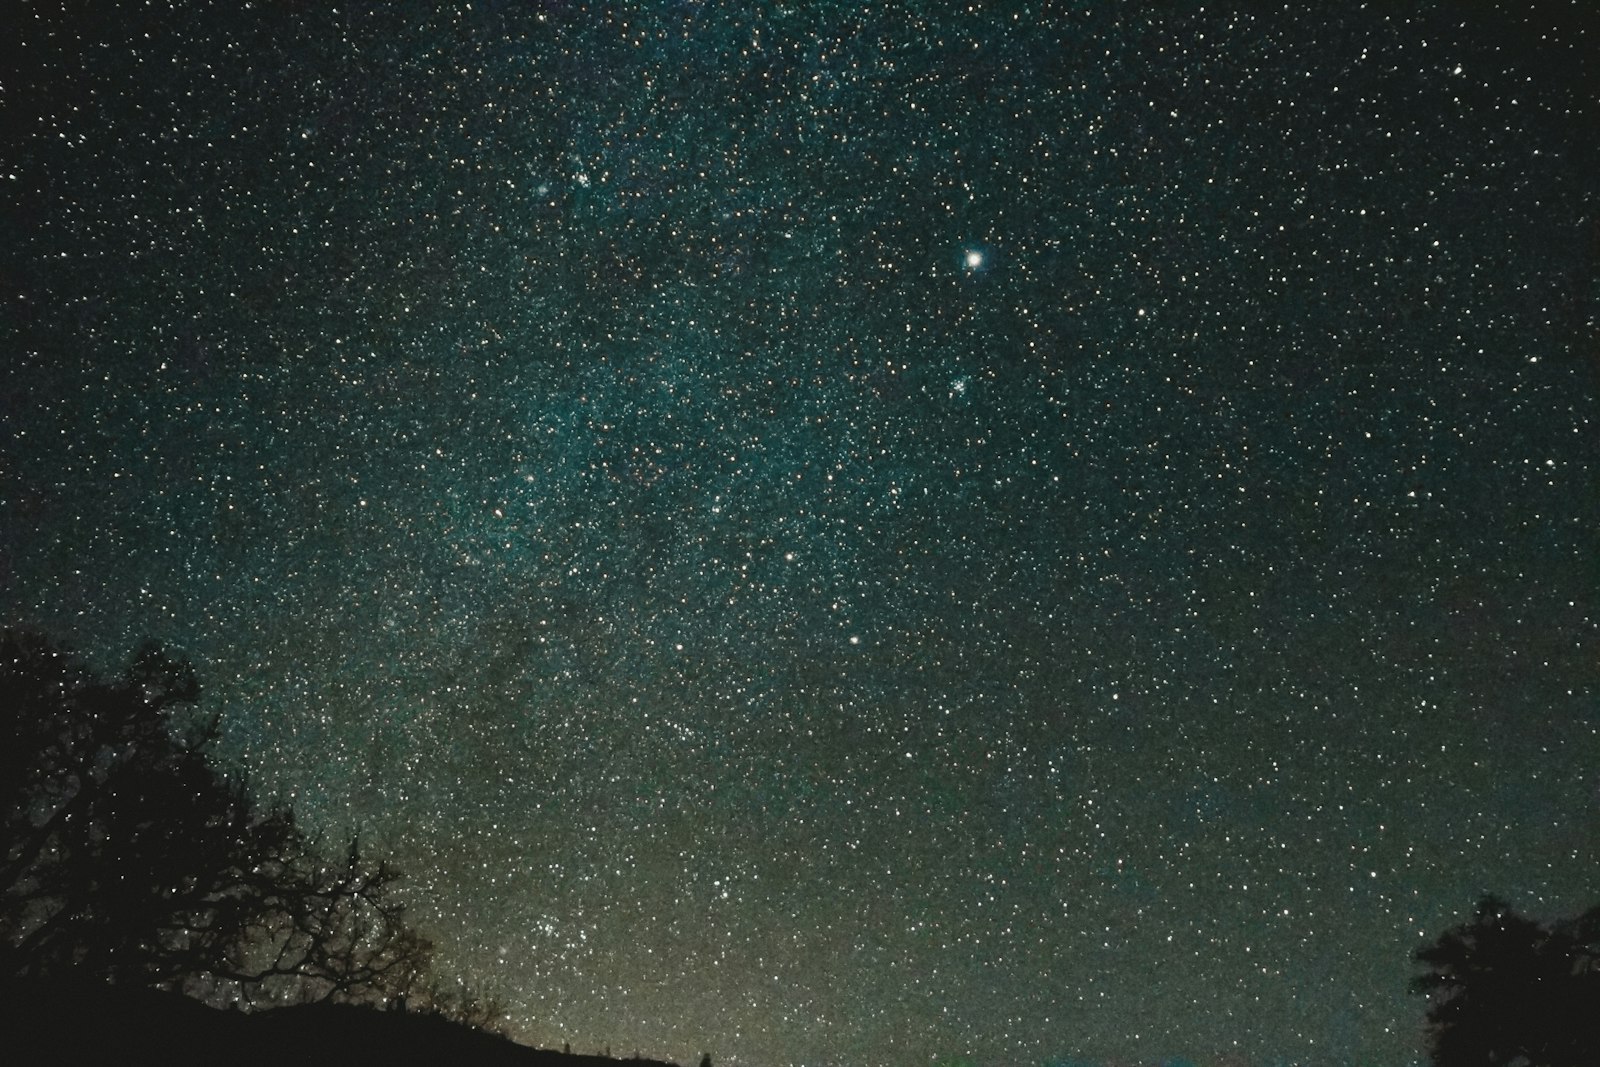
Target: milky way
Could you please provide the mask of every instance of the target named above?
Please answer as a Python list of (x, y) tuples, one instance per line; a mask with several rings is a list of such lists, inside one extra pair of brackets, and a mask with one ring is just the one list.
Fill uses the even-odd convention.
[(1600, 824), (1600, 500), (1596, 415), (1600, 232), (1597, 42), (1578, 14), (1495, 16), (1458, 4), (1382, 5), (1329, 19), (1129, 6), (503, 3), (326, 5), (23, 5), (0, 152), (5, 241), (0, 488), (0, 620), (64, 637), (107, 665), (152, 636), (195, 660), (237, 768), (332, 836), (352, 830), (401, 866), (444, 973), (497, 994), (516, 1037), (536, 1044), (745, 1065), (1120, 1062), (1402, 1064), (1418, 1056), (1424, 1003), (1407, 994), (1412, 954), (1491, 890), (1538, 917), (1593, 905)]

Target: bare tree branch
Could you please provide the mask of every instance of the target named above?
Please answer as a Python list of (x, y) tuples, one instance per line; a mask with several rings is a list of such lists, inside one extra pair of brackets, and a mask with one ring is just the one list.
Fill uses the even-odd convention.
[(7, 631), (0, 635), (0, 939), (0, 972), (18, 975), (98, 974), (112, 980), (176, 987), (209, 998), (253, 1001), (390, 999), (416, 988), (428, 970), (432, 946), (410, 926), (393, 890), (401, 875), (386, 863), (370, 864), (353, 838), (338, 863), (328, 863), (285, 808), (258, 808), (242, 784), (222, 777), (207, 754), (219, 735), (218, 720), (183, 718), (200, 692), (191, 668), (152, 644), (141, 649), (120, 679), (96, 680), (69, 654), (38, 637)]

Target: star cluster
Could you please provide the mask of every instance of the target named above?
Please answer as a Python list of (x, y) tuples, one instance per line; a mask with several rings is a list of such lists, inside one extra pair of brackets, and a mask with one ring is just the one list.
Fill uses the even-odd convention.
[(0, 164), (7, 220), (0, 501), (0, 619), (62, 634), (110, 662), (142, 637), (163, 638), (195, 659), (237, 765), (330, 834), (356, 827), (403, 868), (444, 970), (501, 998), (516, 1037), (537, 1044), (753, 1065), (985, 1062), (1409, 1063), (1422, 1040), (1409, 955), (1491, 889), (1533, 914), (1568, 914), (1594, 903), (1600, 834), (1596, 364), (1600, 261), (1595, 44), (1578, 14), (1468, 15), (1447, 2), (1317, 16), (1105, 6), (490, 2), (469, 4), (123, 4), (116, 18), (24, 4)]

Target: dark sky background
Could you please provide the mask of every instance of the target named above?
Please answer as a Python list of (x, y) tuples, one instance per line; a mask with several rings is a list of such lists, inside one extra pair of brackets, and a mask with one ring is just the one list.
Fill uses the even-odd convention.
[(1412, 953), (1493, 891), (1540, 918), (1572, 914), (1600, 900), (1600, 469), (1596, 397), (1600, 299), (1600, 37), (1584, 27), (1586, 5), (1341, 4), (1326, 18), (1261, 5), (725, 3), (190, 4), (10, 3), (1, 96), (0, 621), (42, 629), (112, 665), (148, 636), (194, 658), (239, 766), (333, 836), (355, 827), (412, 875), (410, 899), (440, 946), (440, 967), (502, 997), (521, 1040), (733, 1065), (1125, 1062), (1404, 1064), (1418, 1055), (1424, 1003), (1406, 993)]

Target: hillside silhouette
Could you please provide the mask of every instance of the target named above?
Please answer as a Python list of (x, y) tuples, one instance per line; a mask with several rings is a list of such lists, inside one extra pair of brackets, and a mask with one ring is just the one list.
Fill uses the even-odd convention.
[(167, 1067), (233, 1067), (282, 1067), (287, 1064), (326, 1061), (352, 1064), (441, 1063), (474, 1067), (677, 1067), (664, 1061), (574, 1054), (536, 1049), (432, 1013), (385, 1010), (355, 1004), (319, 1003), (251, 1012), (213, 1008), (183, 995), (139, 988), (119, 988), (97, 983), (60, 983), (8, 980), (0, 988), (0, 1059), (12, 1062), (56, 1062), (88, 1065), (156, 1061)]

